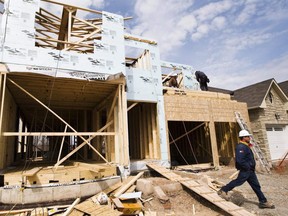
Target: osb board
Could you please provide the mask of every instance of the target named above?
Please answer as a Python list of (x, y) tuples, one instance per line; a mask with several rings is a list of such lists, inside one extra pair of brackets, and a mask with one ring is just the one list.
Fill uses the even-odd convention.
[[(121, 215), (122, 213), (116, 210), (111, 209), (108, 205), (98, 205), (89, 200), (81, 203), (74, 207), (77, 210), (83, 213), (85, 213), (91, 215), (104, 216), (108, 215), (115, 216)], [(74, 209), (70, 215), (79, 215), (76, 210), (74, 213)]]
[(211, 120), (219, 122), (235, 122), (235, 111), (242, 113), (243, 116), (248, 116), (248, 112), (246, 103), (234, 101), (229, 98), (208, 97), (210, 94), (206, 97), (200, 97), (195, 92), (195, 95), (192, 94), (188, 95), (164, 95), (164, 101), (166, 117), (167, 120), (190, 121), (211, 121)]

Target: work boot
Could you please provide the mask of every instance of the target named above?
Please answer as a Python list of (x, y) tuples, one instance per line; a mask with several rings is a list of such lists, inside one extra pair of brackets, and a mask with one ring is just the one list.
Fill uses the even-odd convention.
[(268, 202), (264, 202), (266, 203), (259, 203), (259, 208), (263, 209), (266, 208), (275, 209), (275, 206), (272, 204)]
[(229, 200), (229, 198), (228, 193), (224, 191), (221, 189), (218, 191), (217, 192), (217, 193), (219, 196), (227, 201)]

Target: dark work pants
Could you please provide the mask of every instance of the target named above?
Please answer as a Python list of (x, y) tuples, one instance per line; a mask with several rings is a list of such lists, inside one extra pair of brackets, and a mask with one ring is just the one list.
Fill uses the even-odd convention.
[(258, 198), (260, 203), (264, 203), (268, 201), (261, 190), (261, 187), (259, 183), (258, 179), (254, 171), (240, 171), (238, 177), (234, 180), (233, 180), (229, 183), (221, 188), (224, 192), (227, 192), (238, 186), (242, 185), (246, 180), (256, 194)]
[(200, 82), (200, 89), (203, 91), (208, 91), (208, 89), (207, 82)]

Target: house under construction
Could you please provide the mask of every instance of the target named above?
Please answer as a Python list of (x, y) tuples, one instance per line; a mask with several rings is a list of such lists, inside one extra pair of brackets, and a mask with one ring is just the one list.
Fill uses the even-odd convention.
[[(19, 167), (21, 179), (15, 178), (16, 171), (9, 175), (3, 174), (0, 179), (1, 186), (5, 188), (15, 185), (30, 187), (57, 183), (78, 182), (90, 179), (108, 178), (111, 182), (97, 188), (100, 190), (119, 180), (116, 175), (127, 175), (132, 171), (142, 169), (147, 161), (156, 161), (164, 166), (209, 163), (215, 167), (229, 162), (233, 156), (239, 128), (235, 119), (235, 111), (240, 112), (244, 118), (248, 120), (247, 104), (231, 100), (230, 95), (221, 93), (201, 91), (194, 77), (193, 66), (161, 61), (157, 41), (126, 33), (124, 26), (129, 19), (116, 14), (69, 5), (50, 0), (5, 0), (2, 7), (0, 84), (1, 88), (0, 133), (0, 169), (6, 172), (11, 166)], [(166, 87), (165, 82), (171, 73), (177, 72), (179, 88)], [(33, 190), (16, 202), (26, 202), (47, 201), (47, 194), (30, 201)], [(73, 184), (73, 194), (67, 189), (66, 197), (60, 197), (64, 199), (73, 196), (91, 194), (82, 194), (84, 189), (75, 189), (77, 184)], [(13, 203), (13, 196), (1, 194), (0, 203)], [(77, 171), (67, 171), (69, 165), (77, 167)], [(51, 13), (52, 7), (61, 13)], [(63, 188), (58, 193), (64, 196)], [(89, 189), (88, 192), (95, 193)]]

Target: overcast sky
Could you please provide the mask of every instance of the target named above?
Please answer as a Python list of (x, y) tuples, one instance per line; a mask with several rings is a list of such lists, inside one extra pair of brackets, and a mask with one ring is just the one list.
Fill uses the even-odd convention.
[(196, 70), (200, 70), (206, 73), (211, 80), (210, 85), (215, 87), (233, 90), (272, 78), (275, 78), (277, 82), (288, 80), (288, 0), (104, 0), (61, 0), (64, 2), (101, 11), (106, 11), (118, 14), (124, 17), (134, 17), (124, 23), (128, 33), (139, 35), (158, 42), (162, 60), (191, 65)]

